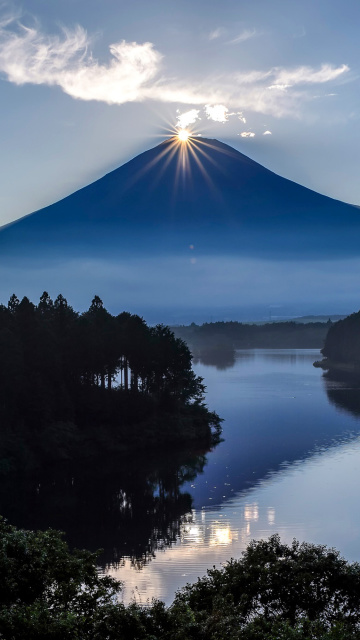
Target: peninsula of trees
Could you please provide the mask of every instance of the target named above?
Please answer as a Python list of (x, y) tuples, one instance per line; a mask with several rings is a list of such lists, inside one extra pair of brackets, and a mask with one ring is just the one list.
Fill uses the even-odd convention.
[(0, 464), (11, 466), (22, 450), (27, 461), (30, 453), (35, 458), (69, 457), (87, 455), (100, 450), (126, 451), (130, 448), (161, 447), (192, 441), (201, 441), (208, 444), (220, 434), (220, 421), (217, 415), (208, 411), (204, 404), (204, 386), (191, 367), (191, 354), (185, 343), (164, 326), (148, 327), (141, 317), (125, 312), (113, 317), (104, 307), (100, 298), (95, 296), (88, 310), (81, 314), (74, 311), (61, 294), (53, 301), (45, 291), (36, 306), (25, 297), (21, 301), (13, 294), (6, 306), (0, 304), (0, 385), (1, 391), (0, 414)]
[(360, 311), (350, 315), (343, 319), (333, 324), (330, 328), (326, 337), (325, 344), (321, 352), (324, 357), (324, 361), (313, 363), (317, 366), (320, 366), (325, 369), (335, 370), (344, 372), (360, 374)]

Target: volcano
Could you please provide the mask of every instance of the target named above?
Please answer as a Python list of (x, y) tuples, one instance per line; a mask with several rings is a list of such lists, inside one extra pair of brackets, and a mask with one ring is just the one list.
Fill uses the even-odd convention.
[[(232, 261), (251, 261), (275, 264), (343, 261), (356, 260), (360, 253), (360, 212), (357, 207), (326, 197), (279, 176), (222, 142), (203, 138), (191, 138), (186, 142), (172, 138), (141, 154), (97, 181), (54, 204), (44, 208), (0, 229), (0, 267), (6, 280), (5, 292), (10, 293), (19, 285), (27, 296), (27, 288), (51, 289), (60, 285), (65, 293), (70, 283), (72, 291), (77, 283), (79, 291), (94, 285), (110, 276), (111, 283), (126, 294), (131, 289), (131, 300), (145, 300), (149, 291), (149, 277), (159, 292), (164, 291), (163, 278), (169, 284), (172, 272), (174, 291), (182, 271), (187, 284), (198, 282), (197, 301), (205, 291), (216, 290), (216, 283), (225, 277), (221, 270)], [(278, 286), (274, 281), (272, 286), (275, 300)], [(238, 285), (233, 291), (233, 300), (240, 290)], [(188, 275), (189, 268), (194, 270), (193, 277)], [(234, 262), (228, 284), (233, 277)]]

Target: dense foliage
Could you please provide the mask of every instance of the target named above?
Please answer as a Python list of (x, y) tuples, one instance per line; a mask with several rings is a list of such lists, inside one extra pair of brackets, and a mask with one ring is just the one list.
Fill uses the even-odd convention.
[(273, 536), (267, 541), (251, 542), (240, 560), (232, 560), (222, 569), (209, 570), (207, 576), (181, 590), (167, 609), (162, 602), (154, 601), (146, 608), (135, 604), (126, 607), (116, 599), (122, 585), (109, 577), (98, 575), (95, 555), (85, 551), (70, 551), (57, 531), (34, 532), (18, 530), (0, 519), (0, 637), (6, 640), (43, 640), (50, 638), (62, 640), (235, 640), (350, 640), (360, 638), (360, 565), (347, 563), (334, 549), (294, 541), (290, 546), (282, 544), (278, 536)]
[(142, 318), (125, 312), (113, 317), (104, 307), (99, 297), (95, 296), (88, 311), (81, 314), (74, 311), (61, 294), (53, 301), (45, 291), (36, 306), (25, 297), (20, 302), (14, 294), (6, 306), (0, 304), (0, 386), (1, 390), (0, 419), (2, 426), (0, 446), (0, 458), (10, 461), (14, 451), (30, 450), (38, 456), (41, 448), (53, 451), (60, 448), (66, 455), (78, 445), (79, 450), (83, 448), (85, 438), (99, 441), (105, 434), (112, 446), (137, 446), (160, 445), (180, 440), (202, 439), (211, 437), (211, 426), (219, 431), (219, 419), (205, 408), (203, 401), (204, 388), (201, 378), (195, 376), (191, 366), (191, 355), (185, 343), (179, 339), (165, 326), (148, 327)]
[(324, 347), (321, 353), (333, 363), (345, 363), (354, 365), (360, 368), (360, 311), (359, 311), (335, 323), (331, 326), (327, 335)]

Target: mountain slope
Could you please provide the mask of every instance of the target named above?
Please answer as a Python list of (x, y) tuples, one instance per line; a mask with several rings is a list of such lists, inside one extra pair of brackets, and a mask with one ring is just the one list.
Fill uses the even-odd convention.
[(0, 229), (0, 302), (6, 302), (13, 292), (36, 300), (45, 289), (54, 297), (61, 291), (77, 308), (87, 308), (95, 292), (102, 297), (111, 311), (126, 309), (144, 316), (150, 322), (203, 322), (210, 318), (256, 320), (268, 319), (274, 307), (278, 316), (340, 313), (345, 315), (358, 308), (358, 274), (360, 270), (360, 209), (328, 198), (278, 176), (229, 146), (215, 140), (194, 138), (183, 144), (173, 138), (144, 153), (97, 181), (58, 202)]
[(193, 243), (204, 252), (240, 252), (244, 255), (308, 254), (315, 255), (320, 252), (330, 255), (357, 255), (360, 226), (360, 213), (357, 208), (326, 197), (278, 176), (229, 146), (214, 140), (192, 138), (189, 144), (179, 143), (173, 138), (142, 154), (83, 189), (0, 230), (0, 249), (2, 254), (12, 255), (19, 250), (32, 253), (41, 246), (43, 251), (127, 251), (139, 251), (147, 253), (160, 250), (172, 252)]

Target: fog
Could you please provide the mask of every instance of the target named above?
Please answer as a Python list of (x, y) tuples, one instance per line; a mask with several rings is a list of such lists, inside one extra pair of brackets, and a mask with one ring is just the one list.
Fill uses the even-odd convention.
[(113, 313), (125, 310), (142, 315), (149, 322), (185, 322), (233, 319), (244, 320), (257, 320), (313, 314), (351, 313), (359, 308), (359, 286), (360, 258), (341, 260), (293, 260), (277, 261), (223, 256), (211, 257), (159, 256), (159, 257), (116, 259), (83, 258), (46, 261), (46, 268), (41, 260), (12, 263), (1, 270), (0, 294), (2, 303), (6, 304), (11, 294), (15, 293), (20, 298), (26, 294), (35, 304), (45, 289), (54, 297), (61, 292), (75, 309), (86, 310), (95, 294), (102, 298), (106, 307)]

